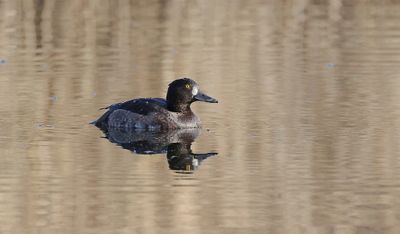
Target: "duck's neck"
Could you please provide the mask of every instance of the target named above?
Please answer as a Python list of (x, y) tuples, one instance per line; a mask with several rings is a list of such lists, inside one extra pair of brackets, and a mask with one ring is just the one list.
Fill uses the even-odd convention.
[(168, 102), (167, 106), (168, 110), (174, 112), (185, 113), (192, 112), (190, 106), (190, 104), (186, 104), (178, 103)]

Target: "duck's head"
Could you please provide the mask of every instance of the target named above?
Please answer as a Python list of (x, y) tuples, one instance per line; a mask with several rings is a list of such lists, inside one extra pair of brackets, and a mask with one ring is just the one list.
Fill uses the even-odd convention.
[(168, 108), (170, 111), (181, 112), (190, 109), (190, 104), (196, 101), (200, 101), (212, 103), (218, 103), (217, 100), (205, 94), (199, 89), (199, 85), (194, 81), (188, 78), (181, 78), (183, 79), (178, 79), (170, 83), (167, 94), (167, 98)]

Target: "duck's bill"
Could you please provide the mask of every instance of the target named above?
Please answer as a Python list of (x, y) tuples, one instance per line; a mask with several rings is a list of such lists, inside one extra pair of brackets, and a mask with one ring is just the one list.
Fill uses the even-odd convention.
[(218, 100), (215, 99), (205, 94), (200, 91), (194, 96), (194, 100), (196, 101), (200, 101), (212, 103), (218, 103)]

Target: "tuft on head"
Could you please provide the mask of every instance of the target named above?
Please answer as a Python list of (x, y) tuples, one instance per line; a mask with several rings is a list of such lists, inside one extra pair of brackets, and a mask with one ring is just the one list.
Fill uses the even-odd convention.
[(189, 84), (193, 85), (198, 84), (195, 81), (189, 78), (182, 78), (175, 80), (169, 84), (169, 87), (173, 87), (184, 86), (185, 84)]

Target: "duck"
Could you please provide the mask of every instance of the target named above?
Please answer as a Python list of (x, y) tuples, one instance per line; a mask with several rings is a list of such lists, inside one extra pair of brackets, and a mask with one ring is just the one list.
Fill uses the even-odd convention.
[(99, 118), (91, 123), (102, 129), (107, 128), (124, 128), (142, 130), (159, 130), (174, 129), (201, 128), (201, 121), (191, 109), (191, 104), (198, 101), (210, 103), (218, 103), (217, 99), (207, 95), (201, 91), (198, 84), (193, 80), (189, 78), (180, 78), (170, 83), (167, 92), (166, 99), (160, 98), (141, 98), (129, 100), (124, 102), (116, 103), (100, 109), (108, 110)]

